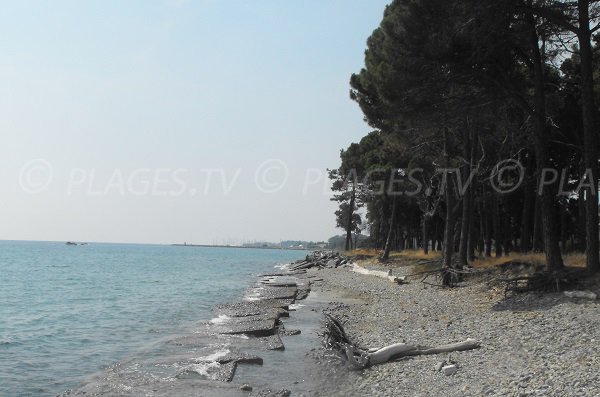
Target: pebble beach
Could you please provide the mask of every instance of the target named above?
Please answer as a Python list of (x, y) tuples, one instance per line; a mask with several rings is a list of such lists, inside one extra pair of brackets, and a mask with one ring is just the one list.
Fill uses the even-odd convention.
[[(471, 338), (481, 341), (481, 349), (437, 355), (412, 357), (372, 367), (359, 371), (349, 369), (349, 375), (343, 385), (336, 385), (336, 395), (364, 396), (600, 396), (600, 354), (598, 348), (600, 341), (600, 306), (598, 301), (568, 298), (563, 294), (539, 294), (529, 293), (505, 297), (502, 288), (485, 282), (471, 282), (467, 285), (451, 289), (441, 289), (421, 283), (419, 278), (410, 278), (408, 283), (399, 285), (382, 278), (352, 272), (349, 266), (336, 269), (308, 270), (316, 273), (324, 281), (312, 287), (316, 293), (325, 293), (344, 298), (337, 302), (330, 303), (326, 311), (341, 320), (350, 338), (361, 346), (375, 348), (401, 342), (431, 346), (457, 342)], [(411, 265), (393, 267), (394, 276), (409, 276), (415, 271)], [(459, 370), (449, 377), (439, 370), (441, 365), (454, 364)], [(390, 267), (366, 263), (364, 267), (387, 271)], [(343, 303), (351, 297), (355, 303)]]

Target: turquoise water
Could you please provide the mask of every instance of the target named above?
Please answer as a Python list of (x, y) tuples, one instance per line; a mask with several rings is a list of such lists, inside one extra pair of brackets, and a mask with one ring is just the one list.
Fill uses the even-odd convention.
[(53, 396), (75, 386), (93, 374), (144, 349), (162, 338), (179, 333), (210, 317), (210, 310), (213, 305), (241, 295), (255, 274), (272, 271), (274, 265), (298, 259), (307, 254), (301, 251), (184, 247), (149, 245), (93, 244), (82, 246), (68, 246), (62, 243), (0, 241), (0, 396)]

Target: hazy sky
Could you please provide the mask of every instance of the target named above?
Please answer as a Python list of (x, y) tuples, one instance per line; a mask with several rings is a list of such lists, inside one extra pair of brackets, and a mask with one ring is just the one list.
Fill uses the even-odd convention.
[(238, 0), (170, 1), (15, 1), (3, 4), (0, 16), (0, 157), (4, 166), (0, 170), (0, 239), (19, 239), (166, 243), (236, 243), (244, 240), (325, 239), (336, 233), (334, 215), (335, 203), (330, 203), (325, 169), (338, 166), (339, 150), (369, 132), (358, 106), (349, 99), (349, 75), (362, 67), (366, 39), (380, 21), (387, 0)]

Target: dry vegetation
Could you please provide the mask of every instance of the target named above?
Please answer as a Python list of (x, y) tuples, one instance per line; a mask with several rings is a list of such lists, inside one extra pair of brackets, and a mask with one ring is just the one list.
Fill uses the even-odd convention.
[[(475, 268), (483, 269), (497, 266), (509, 262), (513, 261), (545, 266), (546, 260), (544, 253), (514, 253), (500, 257), (489, 257), (477, 258), (470, 264)], [(436, 251), (430, 252), (426, 255), (420, 250), (405, 250), (390, 253), (390, 261), (394, 262), (402, 260), (419, 260), (436, 259), (441, 257), (441, 253)], [(572, 253), (570, 254), (565, 254), (563, 258), (566, 266), (580, 268), (585, 268), (586, 264), (585, 254), (581, 253)], [(348, 256), (355, 256), (365, 260), (378, 258), (382, 255), (382, 251), (374, 249), (359, 249), (343, 253)]]

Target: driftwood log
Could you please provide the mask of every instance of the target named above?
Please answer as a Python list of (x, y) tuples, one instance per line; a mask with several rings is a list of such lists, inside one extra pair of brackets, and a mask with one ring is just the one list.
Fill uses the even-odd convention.
[(348, 337), (341, 323), (335, 318), (329, 315), (325, 314), (324, 327), (324, 344), (326, 348), (336, 351), (355, 368), (360, 369), (410, 356), (438, 354), (476, 349), (480, 347), (480, 342), (473, 339), (468, 339), (462, 342), (455, 343), (434, 347), (430, 347), (400, 343), (390, 345), (382, 348), (372, 349), (363, 348), (352, 342)]
[(366, 269), (363, 267), (356, 264), (352, 264), (351, 272), (352, 271), (359, 274), (368, 275), (374, 276), (382, 278), (387, 279), (393, 283), (402, 284), (406, 282), (406, 276), (393, 276), (391, 268), (388, 272), (383, 271), (371, 270)]

